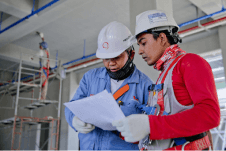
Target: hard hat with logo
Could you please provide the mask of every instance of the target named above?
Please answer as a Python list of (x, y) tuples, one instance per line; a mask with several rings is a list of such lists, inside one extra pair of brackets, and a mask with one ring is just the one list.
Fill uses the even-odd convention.
[(99, 34), (98, 39), (98, 48), (96, 53), (96, 57), (99, 58), (105, 59), (106, 58), (114, 58), (121, 54), (123, 52), (128, 48), (135, 42), (137, 42), (133, 40), (132, 42), (131, 38), (133, 37), (129, 29), (124, 25), (123, 24), (116, 21), (115, 21), (108, 24), (104, 27), (102, 29)]
[(173, 14), (166, 14), (164, 11), (160, 10), (148, 10), (150, 11), (146, 11), (136, 16), (136, 24), (135, 33), (135, 37), (141, 33), (145, 32), (150, 29), (153, 31), (170, 30), (171, 33), (173, 29), (175, 33), (176, 32), (179, 30), (179, 27), (175, 21), (172, 15)]

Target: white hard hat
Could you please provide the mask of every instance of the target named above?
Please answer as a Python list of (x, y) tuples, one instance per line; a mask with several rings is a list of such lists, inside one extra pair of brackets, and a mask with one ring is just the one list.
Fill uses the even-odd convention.
[(133, 37), (129, 29), (124, 25), (123, 24), (116, 21), (115, 21), (108, 24), (104, 27), (102, 29), (99, 34), (98, 39), (98, 48), (96, 53), (96, 57), (104, 59), (105, 58), (114, 58), (121, 54), (123, 52), (132, 45), (132, 44), (137, 41), (131, 41), (132, 36)]
[(135, 33), (135, 37), (139, 34), (148, 30), (148, 29), (152, 29), (154, 31), (159, 31), (163, 30), (172, 29), (176, 27), (176, 31), (180, 30), (179, 29), (179, 26), (178, 26), (173, 17), (172, 14), (166, 14), (164, 11), (160, 10), (148, 10), (150, 11), (146, 11), (136, 16), (136, 24)]

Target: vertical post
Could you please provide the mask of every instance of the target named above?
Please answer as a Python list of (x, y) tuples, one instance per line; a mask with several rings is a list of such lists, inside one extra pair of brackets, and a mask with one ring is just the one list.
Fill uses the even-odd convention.
[[(62, 90), (62, 80), (61, 76), (58, 77), (60, 77), (59, 81), (60, 79), (59, 84), (59, 94), (58, 109), (58, 113), (57, 128), (56, 143), (56, 149), (58, 150), (59, 135), (60, 121), (61, 107), (61, 98), (62, 94), (61, 96)], [(61, 62), (59, 62), (59, 68), (61, 66)]]
[(21, 53), (20, 59), (19, 72), (18, 78), (17, 89), (16, 103), (15, 110), (15, 116), (17, 116), (17, 110), (19, 98), (19, 93), (20, 85), (21, 75), (22, 61), (22, 55)]
[(54, 133), (53, 135), (54, 131), (53, 133), (54, 120), (52, 120), (51, 123), (52, 124), (51, 129), (51, 140), (50, 149), (52, 150), (53, 149), (52, 145), (53, 141), (53, 137)]
[[(33, 87), (32, 92), (33, 90), (32, 94), (32, 98), (34, 99), (34, 93), (35, 87)], [(33, 74), (33, 85), (35, 85), (35, 74)], [(32, 101), (33, 104), (33, 100)]]
[(19, 138), (19, 145), (18, 150), (20, 150), (21, 143), (21, 139), (23, 130), (23, 118), (21, 118), (20, 130), (19, 135), (20, 135)]
[(39, 95), (39, 100), (41, 100), (41, 96), (42, 86), (42, 80), (43, 70), (42, 66), (43, 64), (43, 60), (41, 56), (40, 60), (41, 64), (40, 62), (41, 69), (40, 67), (41, 71), (40, 76), (40, 82)]
[(15, 114), (13, 128), (12, 138), (12, 142), (11, 149), (13, 149), (14, 142), (16, 131), (15, 133), (16, 128), (16, 124), (17, 114), (18, 111), (17, 111), (19, 99), (19, 95), (20, 91), (19, 92), (20, 86), (21, 73), (22, 61), (22, 54), (21, 52), (20, 57), (19, 72), (17, 86), (17, 92), (16, 99), (15, 110)]
[(58, 77), (60, 77), (59, 81), (60, 79), (59, 84), (59, 94), (58, 107), (58, 119), (60, 117), (61, 105), (61, 100), (62, 86), (62, 80), (61, 76)]
[(35, 141), (36, 144), (35, 149), (36, 151), (41, 149), (39, 148), (40, 146), (40, 142), (41, 128), (41, 124), (37, 124), (36, 138), (36, 143)]
[(60, 117), (58, 117), (57, 124), (57, 128), (56, 141), (56, 150), (58, 150), (59, 140), (59, 136), (60, 122)]
[(222, 151), (223, 151), (225, 147), (226, 135), (226, 126), (225, 124), (224, 133), (224, 139), (222, 143)]

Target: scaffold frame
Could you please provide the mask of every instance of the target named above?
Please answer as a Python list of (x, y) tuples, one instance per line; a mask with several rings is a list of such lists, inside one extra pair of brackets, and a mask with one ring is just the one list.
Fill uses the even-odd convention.
[[(15, 109), (14, 112), (13, 128), (11, 146), (11, 150), (18, 150), (20, 149), (21, 138), (22, 132), (22, 127), (27, 121), (39, 123), (52, 123), (51, 132), (51, 138), (50, 149), (53, 150), (58, 150), (59, 133), (60, 123), (60, 118), (61, 100), (62, 80), (61, 76), (57, 76), (60, 74), (58, 69), (56, 73), (52, 73), (49, 78), (57, 77), (59, 80), (59, 96), (58, 101), (54, 100), (41, 100), (41, 95), (42, 79), (41, 77), (43, 70), (39, 70), (27, 68), (28, 67), (23, 67), (23, 56), (26, 56), (26, 54), (21, 53), (18, 71), (8, 70), (15, 73), (13, 77), (13, 80), (15, 75), (15, 80), (8, 81), (2, 82), (8, 84), (4, 86), (5, 88), (4, 90), (0, 91), (0, 94), (3, 96), (7, 93), (11, 94), (11, 92), (16, 90), (16, 94), (14, 91), (13, 93), (17, 95), (16, 96), (15, 105), (11, 107), (13, 108), (7, 107), (0, 107), (0, 108), (11, 109)], [(48, 118), (48, 115), (44, 118), (32, 117), (32, 115), (33, 109), (30, 109), (31, 116), (30, 117), (18, 116), (19, 105), (19, 101), (20, 99), (27, 100), (31, 100), (31, 105), (42, 107), (48, 104), (57, 103), (58, 103), (58, 109), (57, 118)], [(32, 96), (33, 97), (29, 98), (20, 97), (20, 92), (32, 88)], [(32, 80), (24, 81), (21, 80), (21, 74), (29, 75), (33, 76)], [(15, 140), (15, 135), (19, 135), (19, 147), (16, 149), (14, 148)], [(39, 95), (38, 99), (34, 98), (34, 90), (35, 86), (39, 88)], [(37, 56), (33, 56), (41, 59), (39, 60), (47, 59), (56, 61), (59, 69), (60, 65), (60, 61), (53, 59), (46, 58)], [(38, 77), (35, 76), (35, 74), (24, 72), (21, 71), (24, 70), (36, 72), (39, 72)], [(57, 128), (56, 133), (53, 133), (53, 124), (56, 120), (57, 126)], [(20, 123), (19, 127), (20, 131), (16, 133), (16, 127), (18, 122), (18, 118)], [(56, 136), (56, 138), (55, 147), (52, 147), (53, 142), (52, 141), (54, 136)], [(22, 108), (20, 109), (24, 109), (26, 108)], [(35, 84), (38, 83), (39, 81), (39, 84)]]

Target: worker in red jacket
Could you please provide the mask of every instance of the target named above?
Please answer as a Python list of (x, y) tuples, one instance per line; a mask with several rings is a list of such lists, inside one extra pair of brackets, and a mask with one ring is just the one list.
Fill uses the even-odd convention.
[(181, 40), (177, 33), (179, 28), (172, 16), (163, 11), (155, 10), (151, 10), (142, 13), (137, 16), (136, 21), (135, 37), (139, 46), (139, 53), (149, 66), (153, 66), (156, 70), (161, 71), (158, 79), (151, 89), (149, 99), (149, 106), (140, 106), (138, 107), (147, 114), (141, 114), (131, 115), (121, 120), (112, 123), (121, 133), (127, 142), (133, 142), (140, 141), (139, 144), (140, 149), (169, 150), (202, 150), (212, 148), (212, 138), (209, 130), (219, 125), (220, 121), (220, 110), (214, 78), (210, 65), (202, 58), (195, 54), (187, 53), (176, 44), (181, 41)]

